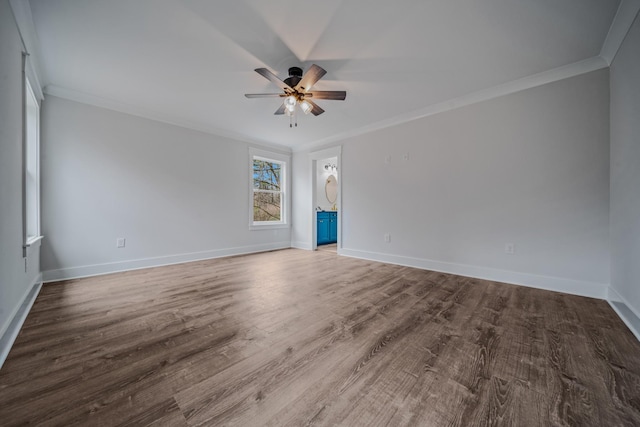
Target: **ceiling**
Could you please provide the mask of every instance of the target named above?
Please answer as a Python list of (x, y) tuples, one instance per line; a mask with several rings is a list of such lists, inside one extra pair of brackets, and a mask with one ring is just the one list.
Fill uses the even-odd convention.
[[(401, 118), (424, 108), (533, 75), (599, 56), (620, 1), (616, 0), (374, 0), (325, 0), (318, 3), (304, 0), (133, 0), (30, 0), (30, 5), (38, 43), (41, 80), (46, 92), (247, 141), (298, 148), (345, 136), (392, 118)], [(347, 90), (346, 101), (316, 101), (327, 112), (317, 117), (300, 115), (298, 128), (289, 129), (289, 118), (272, 114), (279, 107), (280, 99), (246, 99), (244, 93), (279, 92), (276, 86), (252, 70), (264, 66), (284, 79), (290, 66), (300, 66), (305, 70), (314, 62), (327, 70), (327, 74), (313, 88), (317, 90)]]

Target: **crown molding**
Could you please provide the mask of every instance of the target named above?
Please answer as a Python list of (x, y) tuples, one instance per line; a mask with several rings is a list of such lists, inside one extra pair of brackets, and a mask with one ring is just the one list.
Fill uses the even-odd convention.
[(551, 83), (608, 67), (609, 65), (604, 58), (597, 56), (588, 59), (546, 71), (468, 94), (432, 105), (355, 129), (340, 133), (296, 147), (290, 147), (274, 143), (270, 141), (256, 140), (244, 134), (228, 131), (164, 114), (143, 107), (135, 106), (53, 85), (45, 86), (44, 94), (132, 115), (205, 133), (232, 139), (255, 145), (292, 152), (300, 152), (329, 147), (339, 141), (444, 112)]
[(401, 115), (397, 116), (313, 142), (294, 148), (294, 152), (311, 150), (353, 137), (390, 127), (473, 104), (489, 100), (576, 76), (608, 67), (607, 62), (598, 55), (578, 62), (539, 73), (502, 84), (464, 95), (460, 97), (438, 103)]
[(244, 134), (229, 131), (187, 120), (148, 109), (143, 107), (135, 106), (117, 101), (80, 92), (53, 85), (47, 85), (44, 90), (44, 94), (72, 101), (131, 115), (204, 133), (244, 142), (252, 146), (257, 146), (291, 153), (291, 148), (286, 146), (272, 143), (272, 142), (253, 139)]
[(604, 43), (600, 52), (600, 56), (606, 61), (608, 65), (611, 65), (626, 36), (634, 22), (640, 10), (640, 0), (622, 0), (616, 13)]
[(9, 0), (10, 5), (22, 43), (24, 51), (28, 54), (27, 67), (26, 72), (36, 96), (41, 101), (44, 97), (42, 87), (42, 83), (44, 75), (40, 66), (39, 44), (30, 6), (28, 0)]

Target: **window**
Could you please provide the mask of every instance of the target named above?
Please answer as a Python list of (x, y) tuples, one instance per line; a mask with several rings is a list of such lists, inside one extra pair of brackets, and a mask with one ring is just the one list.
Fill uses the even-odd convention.
[(282, 222), (282, 188), (281, 184), (283, 167), (282, 163), (276, 161), (254, 157), (253, 162), (253, 222)]
[(287, 196), (286, 185), (288, 157), (266, 152), (260, 152), (256, 150), (251, 150), (251, 222), (252, 228), (259, 228), (267, 226), (287, 226)]
[(40, 185), (39, 162), (39, 123), (40, 109), (39, 104), (28, 78), (25, 77), (24, 100), (25, 105), (24, 142), (24, 186), (23, 193), (24, 203), (23, 207), (24, 235), (24, 243), (27, 247), (40, 239)]

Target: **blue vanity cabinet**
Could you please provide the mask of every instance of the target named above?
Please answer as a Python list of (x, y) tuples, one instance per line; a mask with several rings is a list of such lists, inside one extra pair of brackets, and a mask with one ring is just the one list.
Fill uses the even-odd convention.
[(330, 243), (336, 243), (337, 241), (337, 213), (333, 211), (332, 215), (334, 216), (330, 217), (329, 225), (329, 229)]
[(329, 244), (337, 242), (337, 212), (333, 211), (327, 212), (317, 212), (317, 245)]

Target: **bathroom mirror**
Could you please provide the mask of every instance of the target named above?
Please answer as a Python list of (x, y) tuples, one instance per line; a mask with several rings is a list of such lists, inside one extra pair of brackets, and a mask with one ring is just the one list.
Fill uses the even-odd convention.
[(338, 190), (337, 179), (334, 175), (330, 175), (327, 179), (325, 185), (325, 192), (327, 200), (332, 204), (335, 204), (337, 199), (337, 194)]

